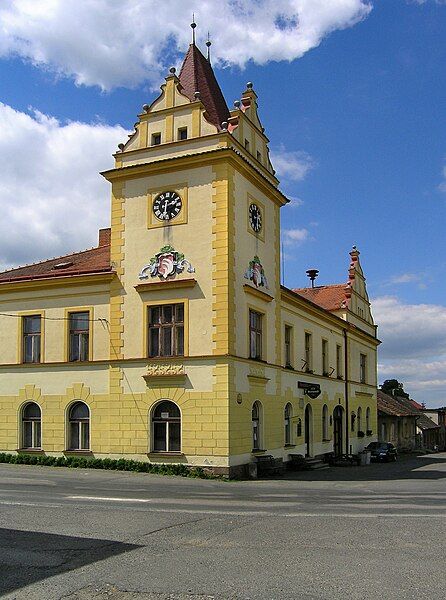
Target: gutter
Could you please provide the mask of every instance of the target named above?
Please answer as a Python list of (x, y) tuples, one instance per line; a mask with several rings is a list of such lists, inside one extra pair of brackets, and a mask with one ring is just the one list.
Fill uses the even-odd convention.
[(348, 342), (347, 331), (344, 327), (343, 331), (344, 339), (344, 373), (345, 403), (345, 411), (346, 415), (345, 419), (346, 427), (346, 433), (345, 437), (346, 441), (346, 454), (349, 454), (349, 383), (348, 385), (349, 377), (349, 373), (348, 366), (349, 368), (348, 355)]

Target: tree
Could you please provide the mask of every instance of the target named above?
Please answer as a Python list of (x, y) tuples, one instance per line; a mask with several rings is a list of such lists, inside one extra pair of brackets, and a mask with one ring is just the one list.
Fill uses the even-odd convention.
[(408, 393), (404, 391), (404, 384), (400, 382), (396, 379), (389, 379), (385, 380), (381, 386), (381, 389), (383, 392), (392, 396), (398, 396), (409, 399), (410, 397)]

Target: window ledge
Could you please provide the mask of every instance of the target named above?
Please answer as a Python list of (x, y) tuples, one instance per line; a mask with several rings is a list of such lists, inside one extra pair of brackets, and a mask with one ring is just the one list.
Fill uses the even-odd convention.
[(71, 455), (78, 456), (78, 455), (83, 456), (93, 456), (93, 452), (90, 450), (66, 450), (62, 453), (67, 456)]
[(285, 443), (284, 448), (292, 448), (296, 447), (296, 444), (286, 444)]
[(264, 449), (252, 449), (251, 453), (255, 456), (265, 454), (266, 452), (266, 450)]
[(18, 448), (16, 451), (16, 452), (24, 454), (44, 454), (44, 451), (40, 448)]
[(156, 452), (158, 451), (153, 451), (149, 453), (146, 455), (150, 458), (163, 457), (183, 457), (185, 456), (183, 452), (179, 451), (180, 452), (170, 452), (164, 451)]
[(322, 442), (330, 442), (331, 440), (331, 438), (324, 438), (323, 437)]
[(138, 292), (143, 292), (150, 291), (156, 289), (186, 288), (192, 288), (197, 284), (197, 280), (194, 278), (189, 278), (185, 279), (177, 279), (157, 280), (144, 283), (140, 283), (134, 286), (135, 290)]

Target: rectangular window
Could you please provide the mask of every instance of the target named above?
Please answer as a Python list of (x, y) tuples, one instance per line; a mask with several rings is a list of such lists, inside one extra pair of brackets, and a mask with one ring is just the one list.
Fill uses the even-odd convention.
[(150, 357), (184, 356), (184, 304), (169, 304), (149, 307), (148, 353)]
[(249, 310), (249, 320), (250, 342), (250, 358), (255, 359), (262, 359), (262, 315), (254, 310)]
[(156, 133), (152, 134), (152, 145), (160, 145), (161, 143), (161, 133)]
[(89, 361), (89, 311), (84, 311), (82, 312), (74, 312), (69, 314), (69, 362), (82, 361)]
[(364, 354), (360, 354), (360, 382), (362, 383), (366, 383), (367, 375), (367, 356)]
[(305, 363), (304, 367), (306, 371), (311, 371), (312, 369), (312, 336), (311, 334), (306, 332), (305, 335)]
[(178, 129), (178, 140), (186, 140), (188, 136), (187, 135), (187, 127), (183, 127)]
[(262, 157), (260, 152), (258, 151), (257, 150), (256, 157), (257, 155), (257, 160), (260, 162), (262, 162)]
[(342, 350), (341, 345), (337, 345), (336, 348), (336, 370), (337, 376), (338, 378), (342, 378)]
[(249, 152), (250, 146), (250, 144), (248, 140), (246, 138), (244, 142), (245, 149)]
[(292, 365), (292, 350), (291, 346), (292, 340), (292, 330), (291, 326), (285, 326), (284, 338), (285, 344), (285, 366), (287, 367), (291, 367)]
[(41, 315), (33, 315), (31, 316), (26, 316), (22, 318), (23, 344), (22, 354), (24, 363), (41, 363)]
[(322, 341), (322, 369), (323, 375), (328, 375), (328, 341), (324, 339)]

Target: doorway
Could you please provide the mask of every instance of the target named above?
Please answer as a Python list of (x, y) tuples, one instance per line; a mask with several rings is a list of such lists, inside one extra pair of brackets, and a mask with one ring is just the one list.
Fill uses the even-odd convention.
[(312, 408), (310, 404), (307, 404), (305, 410), (305, 457), (312, 457), (312, 431), (313, 427), (312, 418)]
[(343, 454), (343, 408), (340, 406), (336, 406), (333, 413), (333, 448), (335, 456), (339, 456)]

